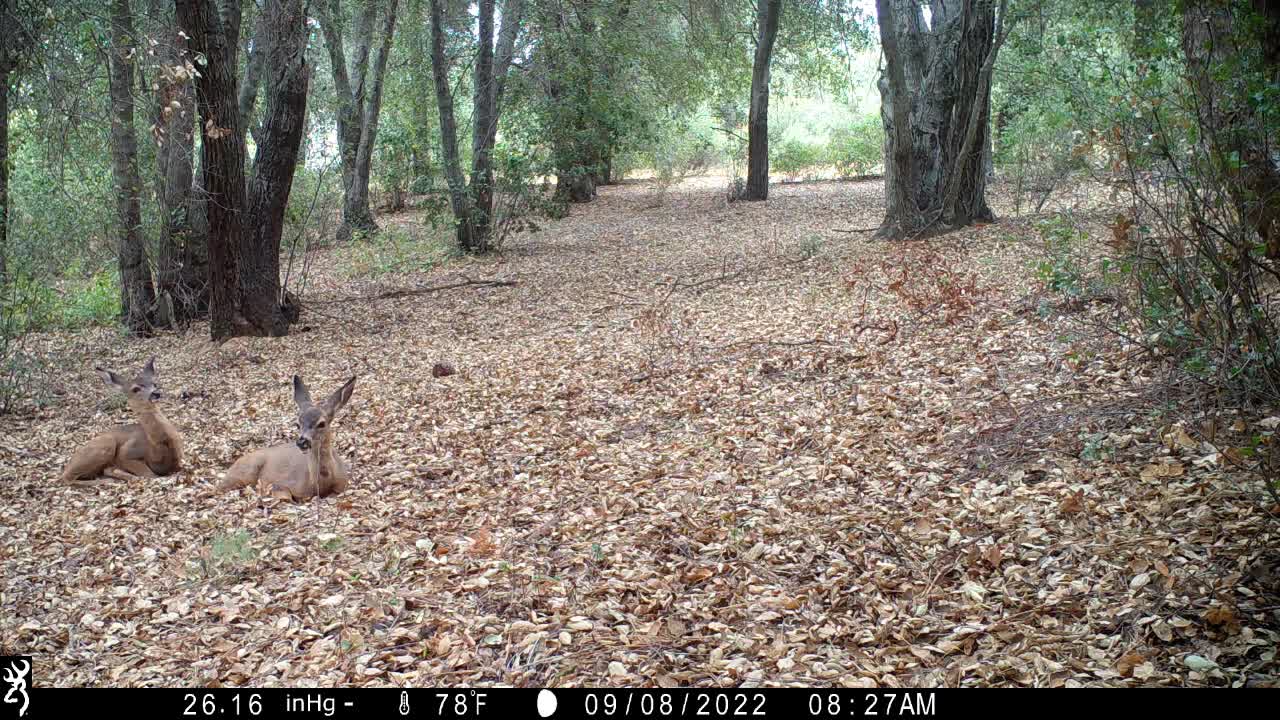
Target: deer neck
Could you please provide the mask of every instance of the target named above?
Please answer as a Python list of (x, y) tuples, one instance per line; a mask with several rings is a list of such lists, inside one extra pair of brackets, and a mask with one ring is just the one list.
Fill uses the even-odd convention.
[(150, 444), (158, 446), (164, 443), (168, 438), (169, 433), (166, 419), (157, 407), (149, 401), (130, 402), (131, 408)]
[(317, 439), (312, 448), (307, 454), (308, 470), (308, 480), (322, 484), (333, 482), (335, 478), (335, 464), (332, 447), (332, 436), (327, 432)]

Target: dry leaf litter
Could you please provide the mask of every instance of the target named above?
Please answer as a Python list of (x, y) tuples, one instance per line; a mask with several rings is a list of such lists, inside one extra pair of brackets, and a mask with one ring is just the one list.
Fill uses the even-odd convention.
[[(1152, 367), (1117, 341), (1077, 354), (1062, 316), (1026, 310), (1033, 274), (1013, 220), (906, 245), (870, 239), (883, 210), (882, 182), (775, 185), (767, 203), (724, 203), (722, 179), (689, 180), (656, 204), (643, 184), (605, 188), (599, 200), (512, 242), (495, 258), (459, 260), (428, 272), (352, 280), (323, 267), (309, 289), (305, 329), (285, 338), (207, 343), (202, 327), (183, 335), (128, 341), (105, 329), (38, 338), (58, 369), (41, 410), (0, 419), (2, 650), (36, 655), (44, 683), (63, 685), (561, 685), (754, 686), (1191, 685), (1274, 682), (1278, 633), (1275, 525), (1260, 510), (1261, 486), (1230, 443), (1274, 434), (1279, 418), (1229, 416), (1210, 443), (1198, 421), (1089, 410), (1147, 398)], [(246, 494), (211, 495), (217, 479), (242, 452), (287, 439), (295, 421), (288, 380), (296, 371), (324, 393), (358, 373), (354, 397), (335, 427), (337, 446), (353, 466), (353, 488), (338, 497), (295, 506)], [(166, 413), (186, 436), (186, 468), (175, 477), (78, 489), (54, 482), (72, 447), (128, 415), (89, 370), (94, 363), (130, 370), (155, 353)], [(949, 275), (933, 291), (926, 268), (945, 256)]]

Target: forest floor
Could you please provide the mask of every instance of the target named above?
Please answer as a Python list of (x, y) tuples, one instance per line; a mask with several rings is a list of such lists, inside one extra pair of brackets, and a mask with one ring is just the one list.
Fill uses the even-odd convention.
[[(774, 185), (768, 202), (725, 204), (722, 179), (693, 179), (662, 195), (642, 182), (603, 189), (599, 200), (513, 240), (494, 258), (454, 260), (428, 272), (347, 279), (338, 250), (316, 261), (302, 331), (286, 338), (207, 343), (205, 330), (129, 341), (107, 328), (37, 337), (38, 349), (56, 365), (39, 409), (0, 419), (1, 649), (35, 655), (38, 685), (850, 685), (1172, 685), (1275, 684), (1280, 621), (1276, 533), (1256, 477), (1234, 467), (1222, 448), (1272, 436), (1280, 418), (1219, 409), (1213, 418), (1136, 349), (1087, 328), (1103, 307), (1068, 302), (1039, 288), (1029, 223), (1015, 218), (925, 242), (887, 243), (870, 237), (882, 211), (881, 181)], [(353, 487), (338, 497), (297, 505), (210, 490), (239, 454), (289, 438), (296, 419), (288, 382), (295, 372), (325, 395), (356, 373), (355, 395), (336, 425), (337, 445), (353, 466)], [(55, 481), (72, 448), (128, 414), (90, 369), (94, 363), (130, 372), (155, 353), (165, 413), (185, 435), (186, 467), (174, 477), (75, 489)], [(469, 279), (512, 282), (425, 290)], [(996, 214), (1012, 211), (997, 187)], [(434, 377), (437, 362), (457, 373)]]

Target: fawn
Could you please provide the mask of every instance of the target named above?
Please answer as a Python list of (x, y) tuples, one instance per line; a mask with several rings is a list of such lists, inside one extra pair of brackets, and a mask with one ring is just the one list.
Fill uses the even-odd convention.
[(102, 476), (125, 480), (173, 474), (181, 468), (182, 440), (176, 429), (154, 404), (161, 396), (155, 385), (154, 355), (130, 382), (111, 371), (98, 367), (94, 368), (105, 382), (125, 394), (128, 406), (137, 418), (137, 423), (117, 427), (96, 436), (72, 455), (62, 473), (61, 480), (67, 483), (84, 483)]
[(350, 399), (356, 380), (354, 376), (320, 405), (313, 404), (308, 388), (296, 374), (293, 378), (294, 400), (298, 407), (298, 437), (294, 443), (286, 443), (254, 451), (242, 457), (233, 464), (217, 488), (220, 493), (257, 484), (259, 493), (286, 500), (297, 501), (317, 496), (322, 497), (343, 492), (349, 484), (349, 468), (346, 462), (333, 452), (331, 424), (336, 414)]

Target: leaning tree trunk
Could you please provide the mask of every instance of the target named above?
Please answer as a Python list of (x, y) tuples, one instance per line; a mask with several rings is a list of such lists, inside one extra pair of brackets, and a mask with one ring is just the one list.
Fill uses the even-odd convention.
[(758, 4), (757, 31), (757, 41), (753, 65), (748, 132), (748, 172), (745, 190), (740, 199), (747, 200), (766, 200), (768, 195), (769, 174), (768, 115), (771, 58), (777, 33), (782, 6), (782, 0), (760, 0)]
[(284, 335), (291, 319), (282, 302), (279, 274), (279, 238), (300, 142), (308, 70), (305, 61), (306, 26), (302, 0), (267, 0), (264, 5), (265, 42), (268, 101), (252, 184), (252, 196), (246, 191), (243, 119), (239, 110), (236, 62), (240, 16), (239, 0), (227, 0), (220, 9), (208, 0), (176, 0), (178, 24), (188, 34), (191, 53), (205, 56), (196, 85), (202, 128), (202, 184), (205, 189), (209, 240), (211, 303), (211, 335), (216, 341), (236, 335)]
[(110, 133), (112, 164), (119, 227), (118, 258), (121, 284), (122, 320), (127, 331), (134, 334), (145, 334), (151, 330), (151, 318), (155, 296), (141, 228), (141, 179), (138, 167), (136, 130), (134, 126), (133, 82), (136, 50), (134, 46), (133, 18), (129, 0), (113, 0), (111, 6), (111, 42), (109, 58), (109, 93), (111, 109), (111, 126)]
[(878, 232), (879, 237), (905, 238), (946, 227), (957, 227), (994, 217), (985, 199), (987, 175), (984, 154), (989, 143), (991, 78), (998, 49), (1005, 38), (1006, 0), (1001, 0), (998, 11), (989, 0), (964, 0), (950, 3), (932, 0), (928, 23), (917, 0), (877, 0), (877, 11), (886, 65), (879, 82), (885, 138), (886, 215)]
[(386, 73), (392, 47), (398, 7), (398, 0), (389, 0), (382, 28), (383, 41), (378, 50), (372, 69), (373, 74), (371, 88), (361, 111), (360, 132), (355, 159), (354, 178), (354, 187), (349, 189), (347, 200), (344, 204), (344, 218), (349, 204), (353, 215), (365, 214), (374, 226), (369, 200), (372, 158), (375, 145), (382, 104)]

